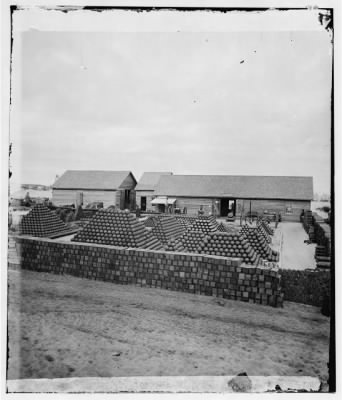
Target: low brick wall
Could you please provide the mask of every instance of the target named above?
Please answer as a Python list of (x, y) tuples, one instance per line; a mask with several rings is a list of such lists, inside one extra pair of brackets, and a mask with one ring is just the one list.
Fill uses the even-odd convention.
[(283, 296), (280, 289), (280, 276), (278, 271), (263, 267), (255, 267), (242, 265), (240, 259), (182, 253), (122, 248), (111, 246), (80, 243), (58, 242), (47, 239), (24, 237), (16, 237), (20, 252), (22, 268), (37, 271), (74, 275), (79, 277), (113, 282), (121, 284), (135, 284), (143, 286), (162, 288), (179, 291), (220, 297), (273, 306), (282, 306)]
[(292, 270), (280, 269), (281, 279), (281, 286), (284, 293), (284, 300), (321, 307), (323, 303), (324, 296), (330, 296), (330, 272), (326, 271), (306, 270), (302, 271), (298, 270)]

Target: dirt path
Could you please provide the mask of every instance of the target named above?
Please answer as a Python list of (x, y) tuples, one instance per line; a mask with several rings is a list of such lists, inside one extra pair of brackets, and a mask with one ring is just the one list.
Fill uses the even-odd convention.
[(250, 375), (311, 375), (327, 379), (329, 319), (321, 315), (317, 308), (287, 302), (282, 310), (270, 307), (177, 292), (85, 280), (74, 277), (24, 271), (9, 271), (9, 379), (32, 378), (135, 376), (182, 375), (234, 375), (245, 370)]
[(308, 240), (308, 236), (301, 223), (285, 222), (279, 225), (283, 236), (282, 257), (282, 268), (302, 270), (308, 268), (315, 268), (316, 264), (314, 256), (316, 244), (308, 244), (304, 243), (304, 240)]

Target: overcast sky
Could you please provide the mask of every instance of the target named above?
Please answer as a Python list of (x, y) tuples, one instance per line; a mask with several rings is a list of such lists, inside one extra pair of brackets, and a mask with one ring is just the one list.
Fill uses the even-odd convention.
[(183, 32), (60, 32), (30, 30), (16, 34), (13, 84), (21, 90), (14, 90), (11, 127), (13, 184), (24, 183), (52, 184), (56, 174), (61, 175), (66, 169), (131, 170), (138, 180), (144, 171), (172, 171), (178, 174), (286, 175), (314, 176), (314, 192), (330, 192), (330, 106), (331, 84), (331, 36), (322, 28), (314, 31), (271, 31)]

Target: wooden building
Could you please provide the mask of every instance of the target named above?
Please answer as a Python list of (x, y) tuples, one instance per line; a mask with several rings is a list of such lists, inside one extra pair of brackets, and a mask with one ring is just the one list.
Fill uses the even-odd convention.
[[(213, 214), (217, 216), (227, 216), (228, 213), (238, 217), (251, 211), (263, 215), (270, 212), (280, 212), (283, 221), (299, 221), (302, 211), (310, 209), (313, 192), (313, 177), (272, 176), (235, 176), (213, 175), (170, 175), (161, 177), (155, 189), (154, 194), (156, 201), (162, 202), (169, 204), (171, 198), (173, 208), (184, 210), (189, 214), (197, 214), (201, 206), (205, 214)], [(156, 208), (160, 211), (166, 208), (157, 203)]]
[(114, 204), (117, 208), (124, 209), (131, 209), (135, 208), (135, 188), (137, 183), (135, 178), (130, 171), (91, 171), (67, 170), (52, 186), (52, 202), (57, 206), (80, 203), (85, 206), (90, 203), (95, 202), (103, 202), (105, 208)]
[(145, 172), (140, 179), (135, 189), (136, 193), (136, 202), (137, 206), (139, 206), (142, 211), (148, 211), (155, 210), (151, 202), (154, 198), (154, 190), (159, 181), (160, 177), (163, 175), (172, 175), (172, 172)]

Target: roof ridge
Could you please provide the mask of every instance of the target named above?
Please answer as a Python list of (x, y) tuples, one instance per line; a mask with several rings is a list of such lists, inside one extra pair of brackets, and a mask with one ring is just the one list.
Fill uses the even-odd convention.
[(307, 176), (301, 175), (302, 176), (288, 175), (247, 175), (217, 174), (173, 174), (168, 176), (177, 177), (216, 177), (214, 176), (221, 177), (256, 177), (260, 178), (265, 177), (269, 178), (271, 177), (278, 178), (276, 177), (291, 178), (313, 178), (313, 176), (305, 175)]

